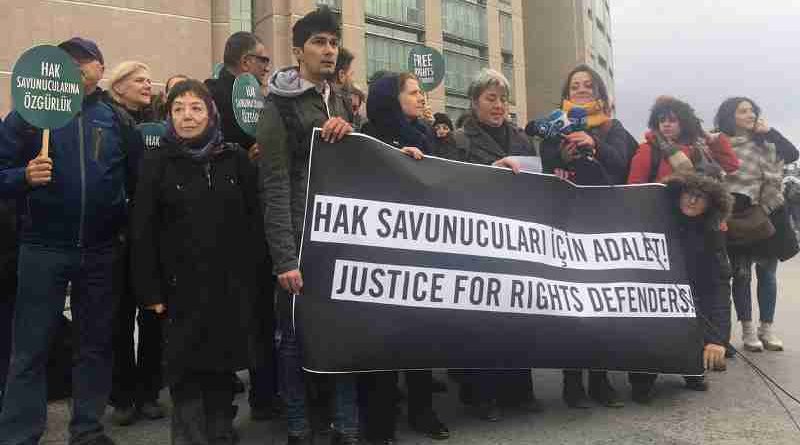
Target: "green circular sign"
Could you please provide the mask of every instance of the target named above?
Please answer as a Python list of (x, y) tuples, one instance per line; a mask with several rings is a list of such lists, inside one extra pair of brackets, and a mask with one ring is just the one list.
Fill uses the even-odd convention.
[(161, 122), (151, 122), (140, 124), (136, 127), (141, 134), (144, 140), (146, 150), (154, 150), (160, 148), (160, 138), (166, 134), (167, 128), (165, 124)]
[(261, 111), (264, 107), (265, 99), (261, 90), (261, 86), (255, 76), (248, 73), (237, 76), (234, 82), (232, 93), (232, 104), (235, 118), (240, 128), (249, 135), (255, 137), (256, 133), (256, 128), (260, 115)]
[(420, 45), (411, 49), (408, 60), (408, 70), (418, 77), (421, 89), (427, 92), (431, 91), (440, 85), (444, 78), (445, 70), (444, 58), (440, 52), (433, 48)]
[(214, 79), (218, 79), (222, 70), (224, 66), (224, 64), (222, 63), (218, 63), (213, 66), (212, 71), (212, 78)]
[(68, 54), (56, 46), (48, 45), (40, 45), (29, 49), (18, 59), (13, 69), (11, 81), (11, 91), (13, 107), (29, 124), (42, 129), (55, 129), (65, 126), (81, 109), (84, 92), (81, 73), (77, 65)]

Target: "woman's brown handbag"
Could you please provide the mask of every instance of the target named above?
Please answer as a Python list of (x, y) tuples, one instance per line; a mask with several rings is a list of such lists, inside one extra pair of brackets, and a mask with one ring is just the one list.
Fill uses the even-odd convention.
[(759, 205), (752, 205), (740, 210), (736, 211), (732, 214), (727, 223), (728, 227), (728, 245), (733, 246), (744, 246), (767, 239), (774, 235), (776, 230), (765, 210)]

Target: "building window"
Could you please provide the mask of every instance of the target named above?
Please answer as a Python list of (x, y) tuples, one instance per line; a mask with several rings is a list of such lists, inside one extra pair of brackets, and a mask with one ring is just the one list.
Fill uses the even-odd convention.
[(367, 57), (367, 79), (370, 79), (375, 72), (383, 70), (398, 72), (408, 72), (408, 59), (411, 49), (420, 43), (420, 34), (394, 28), (367, 23), (366, 28), (365, 41)]
[(337, 11), (341, 11), (341, 1), (343, 0), (317, 0), (316, 3), (317, 6), (327, 6), (332, 10)]
[(367, 0), (365, 6), (365, 12), (367, 16), (383, 19), (387, 19), (401, 24), (405, 24), (423, 26), (425, 22), (424, 11), (424, 0)]
[(506, 77), (509, 82), (510, 91), (509, 92), (509, 100), (511, 103), (515, 103), (515, 78), (513, 56), (507, 55), (503, 55), (503, 62), (501, 66), (501, 70), (502, 74)]
[(474, 76), (478, 74), (480, 70), (488, 66), (488, 62), (484, 59), (457, 53), (445, 50), (444, 54), (445, 66), (445, 86), (448, 94), (467, 95), (469, 86), (472, 81)]
[(500, 39), (501, 47), (502, 52), (513, 53), (514, 45), (513, 20), (511, 15), (506, 13), (501, 12), (499, 15)]
[(230, 25), (231, 33), (242, 31), (252, 32), (252, 0), (230, 0)]
[(456, 38), (479, 43), (484, 45), (488, 43), (487, 36), (487, 24), (485, 2), (478, 2), (466, 0), (443, 0), (442, 5), (442, 17), (444, 33)]
[(448, 115), (454, 122), (463, 114), (470, 111), (471, 105), (469, 98), (448, 95), (446, 98), (446, 110), (445, 110)]

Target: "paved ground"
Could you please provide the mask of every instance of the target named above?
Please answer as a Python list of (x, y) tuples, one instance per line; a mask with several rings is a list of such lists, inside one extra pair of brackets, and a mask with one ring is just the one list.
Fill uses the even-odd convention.
[[(711, 391), (707, 393), (695, 393), (682, 389), (682, 379), (675, 377), (661, 377), (658, 382), (659, 396), (651, 406), (643, 407), (628, 401), (626, 408), (613, 410), (599, 407), (584, 411), (568, 410), (560, 400), (560, 372), (551, 370), (536, 371), (534, 388), (547, 409), (544, 414), (530, 415), (510, 412), (500, 423), (488, 424), (471, 418), (457, 402), (455, 391), (437, 396), (435, 403), (441, 417), (451, 429), (452, 437), (446, 444), (660, 444), (756, 444), (760, 445), (777, 444), (787, 445), (800, 443), (800, 431), (796, 430), (768, 389), (740, 358), (729, 361), (728, 372), (710, 375)], [(780, 288), (777, 319), (780, 332), (787, 346), (787, 351), (780, 353), (749, 353), (749, 357), (795, 395), (800, 395), (800, 325), (800, 300), (796, 296), (800, 291), (800, 259), (779, 267), (779, 282)], [(237, 425), (243, 444), (281, 444), (286, 440), (282, 421), (259, 423), (249, 421), (246, 397), (237, 398), (240, 409)], [(169, 444), (169, 424), (167, 420), (152, 422), (140, 422), (128, 428), (111, 427), (110, 434), (119, 444), (144, 445)], [(44, 443), (65, 444), (68, 404), (62, 402), (52, 404), (49, 411), (49, 430)], [(403, 418), (398, 436), (402, 444), (429, 444), (433, 442), (407, 429)], [(629, 390), (623, 374), (615, 373), (612, 378), (629, 400)], [(794, 415), (800, 419), (800, 406), (790, 405)], [(737, 328), (733, 345), (739, 346), (739, 332)]]

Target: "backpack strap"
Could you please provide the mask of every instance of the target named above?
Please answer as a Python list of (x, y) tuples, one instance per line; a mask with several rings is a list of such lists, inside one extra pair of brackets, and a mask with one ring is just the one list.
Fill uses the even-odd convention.
[(306, 136), (303, 130), (299, 107), (297, 105), (297, 100), (278, 96), (274, 94), (270, 94), (267, 98), (267, 102), (272, 102), (276, 107), (283, 122), (289, 136), (289, 141), (292, 153), (298, 153)]

